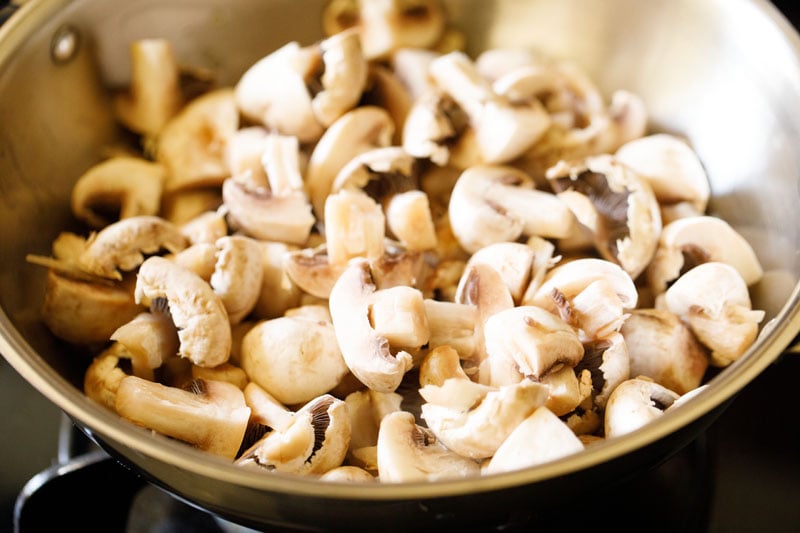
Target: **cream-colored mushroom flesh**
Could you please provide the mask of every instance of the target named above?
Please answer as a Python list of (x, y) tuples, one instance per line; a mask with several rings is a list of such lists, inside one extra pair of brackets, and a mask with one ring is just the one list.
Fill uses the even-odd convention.
[(403, 377), (412, 365), (412, 356), (407, 352), (401, 350), (394, 354), (390, 350), (388, 340), (377, 333), (370, 323), (369, 310), (371, 296), (376, 290), (368, 262), (362, 259), (351, 262), (335, 283), (330, 294), (329, 305), (338, 343), (348, 367), (358, 379), (370, 388), (379, 392), (392, 392), (398, 387)]

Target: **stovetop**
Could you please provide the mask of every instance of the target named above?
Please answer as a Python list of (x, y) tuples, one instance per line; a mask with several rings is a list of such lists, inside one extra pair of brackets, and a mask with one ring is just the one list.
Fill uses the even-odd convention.
[[(553, 509), (552, 515), (532, 517), (516, 529), (523, 531), (562, 529), (563, 510), (580, 511), (587, 528), (609, 523), (603, 518), (625, 517), (625, 522), (647, 531), (690, 531), (720, 533), (747, 531), (800, 532), (800, 452), (795, 429), (800, 354), (786, 354), (746, 387), (706, 432), (659, 466), (615, 486), (612, 494), (599, 494), (592, 502), (571, 502), (563, 509)], [(214, 532), (247, 531), (177, 500), (116, 463), (70, 426), (69, 420), (0, 358), (0, 424), (6, 436), (0, 440), (0, 532), (14, 530), (14, 508), (17, 504), (17, 523), (19, 533), (51, 530), (54, 517), (65, 530), (120, 532)], [(786, 0), (774, 2), (796, 26), (800, 23), (800, 6)]]

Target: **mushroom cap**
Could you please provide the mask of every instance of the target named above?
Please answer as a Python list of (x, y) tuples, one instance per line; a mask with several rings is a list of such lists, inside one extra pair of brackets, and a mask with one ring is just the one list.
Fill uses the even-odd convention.
[(259, 322), (244, 335), (242, 342), (241, 365), (252, 381), (259, 385), (279, 401), (287, 405), (302, 404), (330, 391), (340, 382), (348, 370), (338, 346), (332, 324), (298, 317), (280, 317)]
[(412, 356), (403, 350), (394, 354), (390, 352), (388, 340), (377, 333), (370, 323), (370, 310), (371, 296), (376, 290), (368, 261), (361, 259), (353, 259), (339, 277), (330, 292), (329, 305), (337, 340), (348, 367), (355, 376), (371, 389), (380, 392), (393, 392), (399, 385), (403, 377), (412, 365)]
[(395, 128), (394, 122), (386, 110), (376, 106), (360, 106), (345, 113), (325, 130), (311, 153), (306, 171), (305, 182), (314, 211), (319, 219), (324, 219), (324, 204), (339, 171), (353, 158), (372, 149), (390, 145)]
[(726, 221), (716, 216), (702, 215), (677, 219), (664, 226), (656, 253), (646, 272), (649, 285), (656, 294), (663, 292), (669, 284), (678, 278), (682, 272), (699, 263), (711, 261), (726, 263), (734, 267), (741, 275), (748, 286), (754, 285), (763, 275), (763, 269), (750, 243)]
[(87, 239), (85, 248), (79, 259), (80, 266), (88, 272), (111, 279), (122, 279), (121, 271), (132, 271), (144, 262), (144, 254), (152, 254), (164, 249), (174, 253), (188, 247), (188, 240), (182, 233), (179, 227), (160, 217), (143, 215), (124, 219), (107, 226)]
[(660, 208), (650, 184), (608, 153), (584, 158), (576, 163), (561, 162), (547, 171), (547, 178), (561, 200), (567, 203), (580, 223), (589, 228), (594, 234), (596, 248), (603, 258), (619, 263), (634, 279), (645, 270), (655, 253), (662, 228)]
[(607, 439), (617, 437), (639, 429), (651, 421), (661, 416), (665, 410), (679, 398), (679, 394), (664, 387), (646, 378), (637, 377), (629, 379), (620, 384), (611, 394), (606, 405), (604, 417), (605, 436)]
[(159, 212), (163, 184), (166, 176), (164, 165), (135, 157), (116, 156), (93, 166), (80, 177), (73, 187), (71, 197), (71, 208), (74, 216), (96, 229), (101, 228), (113, 222), (103, 209), (110, 205), (119, 207), (119, 219), (142, 215), (155, 215)]
[(377, 461), (380, 481), (392, 483), (422, 481), (433, 481), (452, 478), (460, 478), (480, 474), (480, 468), (477, 462), (451, 451), (430, 434), (428, 430), (416, 424), (414, 414), (404, 411), (397, 411), (386, 415), (381, 421), (377, 446)]
[(225, 145), (239, 127), (239, 115), (232, 88), (222, 88), (214, 90), (196, 98), (184, 106), (179, 113), (166, 124), (158, 135), (155, 159), (167, 168), (167, 177), (164, 187), (168, 191), (205, 186), (217, 186), (230, 174), (225, 161)]
[(272, 52), (249, 67), (235, 85), (234, 91), (236, 104), (240, 112), (249, 120), (285, 135), (296, 135), (301, 143), (315, 142), (322, 134), (325, 128), (318, 122), (312, 107), (312, 97), (306, 85), (306, 77), (318, 66), (321, 59), (319, 50), (315, 47), (302, 47), (296, 42), (292, 41)]
[(557, 416), (545, 406), (540, 406), (516, 427), (500, 446), (482, 470), (483, 474), (490, 474), (520, 469), (534, 466), (579, 452), (584, 449), (584, 445), (571, 429)]
[(494, 165), (476, 165), (462, 172), (452, 190), (448, 210), (453, 233), (465, 251), (472, 253), (492, 243), (516, 241), (521, 235), (559, 238), (568, 236), (572, 232), (574, 217), (567, 206), (551, 193), (533, 188), (533, 181), (526, 173), (514, 167)]
[(542, 308), (534, 306), (517, 306), (497, 313), (488, 318), (484, 326), (484, 336), (491, 369), (490, 383), (499, 385), (505, 381), (502, 376), (494, 374), (503, 366), (510, 365), (521, 375), (537, 380), (553, 369), (557, 365), (575, 366), (584, 355), (584, 348), (575, 330), (558, 316)]
[(241, 466), (299, 474), (322, 474), (341, 465), (346, 455), (352, 430), (345, 402), (327, 393), (311, 400), (300, 408), (294, 415), (289, 425), (281, 431), (270, 432), (244, 452), (236, 462)]
[(662, 385), (682, 395), (700, 386), (702, 380), (709, 365), (708, 356), (688, 327), (672, 312), (662, 309), (636, 309), (631, 311), (620, 331), (625, 339), (630, 361), (630, 374), (634, 376), (647, 376)]
[(664, 204), (672, 204), (684, 201), (691, 202), (700, 214), (705, 212), (710, 194), (710, 183), (704, 168), (696, 153), (686, 140), (671, 134), (659, 133), (637, 138), (625, 143), (615, 153), (615, 158), (632, 169), (649, 183), (658, 201)]
[(153, 256), (145, 260), (139, 269), (135, 291), (135, 298), (138, 303), (151, 306), (162, 299), (166, 299), (170, 314), (177, 329), (180, 342), (179, 355), (200, 366), (212, 367), (226, 362), (230, 355), (232, 340), (230, 322), (222, 300), (205, 281), (189, 270), (161, 257)]
[(241, 235), (227, 235), (217, 240), (215, 246), (217, 250), (215, 268), (210, 278), (210, 285), (220, 297), (227, 310), (229, 319), (232, 324), (240, 322), (253, 310), (258, 300), (264, 272), (262, 256), (262, 247), (257, 240)]
[[(462, 408), (432, 403), (428, 398), (435, 399), (437, 395), (428, 395), (429, 390), (439, 388), (434, 385), (427, 385), (419, 390), (426, 402), (421, 406), (421, 416), (427, 426), (446, 447), (462, 456), (477, 459), (491, 457), (502, 443), (517, 426), (539, 406), (544, 404), (548, 396), (548, 387), (526, 379), (514, 384), (495, 388), (485, 388), (484, 394), (476, 400), (470, 396), (473, 406)], [(469, 395), (478, 385), (466, 379), (467, 391)], [(447, 387), (449, 381), (464, 381), (463, 378), (449, 378), (441, 387)]]

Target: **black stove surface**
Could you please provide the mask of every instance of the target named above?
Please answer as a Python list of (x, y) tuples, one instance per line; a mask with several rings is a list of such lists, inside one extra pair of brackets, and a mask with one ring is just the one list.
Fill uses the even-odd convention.
[[(798, 378), (800, 374), (800, 354), (786, 354), (743, 390), (705, 433), (660, 465), (614, 486), (590, 502), (568, 502), (563, 509), (554, 508), (550, 515), (532, 517), (512, 530), (537, 531), (564, 530), (563, 513), (581, 513), (582, 530), (624, 519), (623, 523), (640, 530), (724, 533), (733, 532), (800, 532), (800, 445), (796, 436)], [(21, 533), (50, 531), (57, 522), (59, 529), (110, 532), (208, 532), (249, 531), (186, 504), (157, 489), (77, 436), (67, 454), (63, 440), (64, 426), (63, 415), (13, 371), (5, 360), (0, 357), (0, 423), (7, 433), (0, 441), (0, 531), (14, 531), (16, 503), (16, 530)], [(796, 26), (800, 23), (800, 5), (785, 0), (774, 2)]]

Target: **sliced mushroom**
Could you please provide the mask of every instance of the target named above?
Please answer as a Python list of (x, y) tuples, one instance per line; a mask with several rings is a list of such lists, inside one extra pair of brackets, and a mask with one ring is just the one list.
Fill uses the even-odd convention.
[(315, 220), (309, 203), (304, 193), (300, 191), (293, 191), (283, 194), (276, 194), (266, 189), (253, 189), (236, 179), (232, 178), (225, 180), (221, 187), (225, 207), (227, 210), (230, 224), (250, 236), (259, 240), (276, 241), (292, 244), (303, 245), (307, 240)]
[(117, 220), (142, 215), (156, 215), (160, 207), (162, 186), (165, 179), (165, 170), (162, 165), (135, 157), (117, 156), (104, 161), (93, 166), (80, 177), (72, 189), (71, 208), (74, 216), (97, 230)]
[(538, 141), (550, 125), (550, 118), (537, 98), (520, 99), (513, 102), (495, 92), (490, 83), (481, 77), (473, 61), (463, 52), (455, 51), (438, 57), (431, 62), (429, 72), (434, 82), (460, 106), (468, 116), (475, 133), (475, 140), (480, 153), (480, 161), (489, 164), (500, 164), (509, 162), (522, 154)]
[(764, 319), (765, 313), (761, 310), (753, 310), (748, 290), (745, 281), (736, 269), (726, 263), (708, 262), (694, 267), (676, 280), (664, 294), (661, 302), (657, 301), (657, 307), (667, 309), (681, 318), (689, 327), (701, 343), (710, 350), (710, 362), (713, 366), (724, 367), (741, 357), (754, 341), (758, 333), (759, 323)]
[(230, 356), (232, 339), (230, 323), (222, 300), (205, 281), (189, 270), (161, 257), (154, 256), (147, 259), (139, 269), (135, 292), (136, 302), (149, 306), (166, 298), (170, 314), (177, 329), (180, 342), (179, 355), (200, 366), (212, 367), (226, 362)]
[(242, 390), (250, 383), (249, 378), (243, 369), (228, 362), (213, 367), (203, 367), (195, 365), (191, 365), (191, 378), (195, 380), (216, 381), (222, 381), (233, 385)]
[(83, 390), (87, 397), (114, 411), (117, 391), (121, 382), (129, 373), (122, 369), (121, 361), (127, 358), (126, 350), (124, 346), (114, 343), (94, 358), (84, 373)]
[(390, 348), (411, 350), (419, 348), (429, 343), (430, 331), (422, 293), (417, 289), (403, 285), (377, 290), (372, 294), (369, 310), (369, 316), (371, 327), (378, 336), (384, 338), (388, 341)]
[(314, 45), (302, 47), (296, 42), (290, 42), (253, 64), (238, 81), (235, 88), (236, 103), (246, 118), (284, 135), (296, 136), (301, 143), (313, 143), (319, 139), (325, 128), (356, 105), (365, 86), (367, 75), (367, 66), (357, 33), (349, 31), (334, 35)]
[(747, 240), (727, 222), (719, 217), (705, 215), (678, 219), (664, 226), (656, 253), (646, 272), (648, 284), (655, 294), (660, 294), (683, 273), (700, 263), (712, 261), (726, 263), (736, 268), (748, 286), (754, 285), (763, 275), (763, 269), (752, 247)]
[(181, 232), (179, 227), (157, 216), (138, 216), (124, 219), (107, 226), (87, 239), (86, 246), (79, 259), (80, 266), (88, 272), (106, 278), (119, 280), (123, 278), (120, 271), (132, 271), (144, 261), (144, 254), (152, 254), (164, 249), (170, 252), (177, 252), (188, 246), (188, 240)]
[(285, 135), (296, 135), (301, 143), (309, 143), (318, 140), (324, 130), (314, 114), (312, 107), (312, 97), (307, 86), (307, 78), (320, 67), (320, 59), (318, 50), (312, 47), (302, 47), (296, 42), (289, 42), (253, 64), (248, 69), (238, 81), (235, 87), (235, 100), (239, 110), (249, 120)]
[(130, 356), (134, 375), (154, 381), (154, 369), (160, 367), (165, 360), (177, 354), (179, 345), (178, 335), (172, 320), (166, 312), (166, 302), (155, 302), (154, 311), (141, 313), (129, 322), (116, 329), (109, 338), (125, 347)]
[[(547, 400), (548, 387), (526, 379), (514, 384), (500, 387), (479, 386), (464, 375), (447, 379), (440, 385), (427, 384), (420, 389), (420, 395), (427, 401), (421, 405), (421, 416), (427, 426), (446, 447), (462, 456), (477, 459), (491, 457), (516, 426)], [(441, 397), (446, 397), (443, 403), (436, 403)], [(476, 397), (478, 389), (483, 392)], [(466, 394), (466, 398), (461, 398), (461, 394)]]
[(256, 383), (251, 381), (244, 387), (243, 392), (247, 404), (251, 409), (251, 422), (282, 432), (292, 425), (295, 413), (289, 409)]
[(323, 64), (323, 70), (320, 76), (321, 90), (313, 98), (311, 103), (315, 116), (322, 126), (327, 128), (346, 112), (354, 108), (358, 104), (366, 85), (368, 70), (367, 61), (362, 50), (361, 41), (357, 32), (353, 31), (341, 31), (319, 42), (319, 47)]
[(238, 235), (221, 237), (215, 244), (217, 250), (215, 267), (209, 281), (213, 290), (221, 299), (226, 309), (229, 321), (233, 324), (240, 322), (254, 309), (259, 297), (264, 271), (262, 255), (262, 248), (259, 242), (251, 238)]
[(223, 88), (212, 91), (193, 100), (183, 107), (180, 113), (171, 119), (164, 127), (158, 136), (156, 152), (156, 160), (167, 168), (167, 179), (165, 185), (167, 191), (208, 186), (219, 186), (230, 174), (225, 161), (226, 144), (239, 126), (239, 116), (232, 89)]
[(218, 210), (222, 204), (222, 195), (219, 186), (212, 186), (193, 189), (184, 189), (170, 192), (166, 192), (162, 195), (161, 216), (174, 224), (181, 225), (186, 223), (205, 212)]
[(321, 475), (319, 479), (326, 482), (339, 482), (343, 483), (366, 482), (375, 482), (376, 478), (369, 472), (363, 468), (351, 465), (342, 465), (344, 466), (335, 467)]
[(180, 86), (180, 72), (171, 42), (165, 39), (155, 38), (136, 39), (129, 45), (130, 65), (130, 85), (127, 91), (115, 95), (113, 102), (115, 113), (120, 122), (132, 131), (148, 137), (155, 137), (162, 129), (179, 111), (183, 103), (183, 99)]
[(263, 160), (270, 138), (274, 136), (265, 128), (261, 126), (249, 126), (238, 129), (230, 138), (226, 144), (225, 153), (225, 162), (231, 175), (248, 184), (251, 188), (270, 187), (266, 169)]
[(659, 205), (649, 183), (610, 155), (601, 155), (586, 158), (578, 163), (561, 163), (548, 170), (547, 177), (560, 199), (569, 205), (579, 222), (594, 233), (596, 250), (606, 259), (617, 262), (634, 278), (644, 271), (655, 253), (662, 227)]
[(136, 303), (130, 284), (125, 281), (121, 284), (108, 284), (88, 282), (63, 275), (52, 269), (48, 269), (41, 313), (43, 322), (54, 335), (73, 344), (89, 345), (99, 343), (106, 343), (115, 330), (130, 321), (144, 309)]
[(166, 257), (177, 264), (192, 271), (205, 281), (209, 282), (215, 270), (216, 266), (218, 249), (214, 243), (200, 243), (194, 244), (175, 254), (171, 254)]
[(709, 179), (697, 154), (685, 139), (671, 134), (661, 133), (637, 138), (622, 145), (615, 153), (617, 160), (628, 166), (649, 183), (660, 204), (675, 204), (681, 202), (690, 202), (698, 213), (704, 213), (707, 207), (710, 191)]
[(354, 375), (371, 389), (380, 392), (393, 392), (399, 385), (404, 375), (411, 367), (413, 360), (409, 353), (401, 350), (394, 354), (390, 350), (388, 340), (373, 329), (370, 320), (370, 307), (373, 295), (376, 289), (368, 261), (361, 259), (354, 259), (337, 280), (330, 293), (329, 304), (337, 340), (347, 365)]
[(471, 359), (476, 350), (476, 339), (475, 330), (478, 317), (477, 309), (475, 305), (446, 301), (442, 301), (426, 298), (424, 304), (430, 334), (427, 347), (432, 350), (438, 347), (449, 346), (456, 350), (462, 359)]
[(630, 360), (625, 339), (620, 333), (614, 332), (603, 338), (590, 341), (584, 344), (584, 357), (575, 367), (576, 372), (580, 374), (588, 370), (591, 380), (592, 405), (586, 404), (585, 407), (591, 407), (601, 411), (605, 408), (609, 397), (618, 385), (631, 377), (630, 366)]
[(281, 317), (259, 322), (242, 338), (241, 365), (251, 380), (259, 385), (282, 403), (289, 405), (302, 404), (330, 391), (342, 380), (348, 369), (337, 343), (333, 326), (330, 322), (318, 321), (297, 317)]
[(291, 308), (297, 307), (300, 303), (302, 292), (299, 286), (289, 276), (285, 257), (297, 250), (296, 246), (278, 242), (260, 241), (261, 250), (262, 278), (260, 288), (253, 312), (254, 316), (263, 319), (276, 318), (283, 315)]
[(417, 425), (413, 414), (403, 411), (386, 414), (382, 420), (379, 432), (377, 448), (377, 461), (380, 481), (390, 483), (425, 481), (468, 477), (480, 474), (480, 468), (477, 462), (457, 454), (438, 441), (429, 430)]
[(439, 0), (392, 0), (377, 3), (366, 0), (335, 0), (328, 3), (323, 13), (323, 27), (327, 35), (334, 35), (348, 28), (354, 28), (358, 31), (366, 58), (370, 60), (383, 59), (399, 48), (430, 48), (440, 40), (445, 29), (446, 19), (443, 8)]
[(637, 377), (629, 379), (620, 384), (609, 397), (605, 410), (604, 421), (604, 433), (606, 439), (617, 437), (634, 431), (644, 426), (648, 423), (658, 418), (679, 398), (678, 394), (646, 378)]
[(584, 446), (581, 441), (566, 424), (545, 406), (540, 406), (514, 429), (481, 471), (485, 474), (491, 474), (511, 471), (534, 466), (565, 457), (583, 450)]
[(218, 210), (209, 210), (201, 213), (185, 222), (180, 225), (181, 231), (187, 238), (191, 244), (206, 243), (213, 244), (220, 238), (228, 234), (228, 228), (224, 214)]
[(246, 405), (242, 391), (237, 387), (227, 382), (198, 380), (192, 381), (188, 390), (170, 387), (133, 376), (127, 376), (120, 382), (115, 401), (116, 410), (123, 418), (162, 434), (190, 444), (198, 448), (231, 460), (236, 456), (244, 436), (251, 411)]
[(313, 399), (301, 407), (294, 415), (289, 426), (282, 430), (271, 431), (241, 455), (236, 464), (269, 472), (273, 471), (307, 475), (322, 474), (341, 465), (346, 455), (351, 433), (351, 427), (345, 402), (330, 395), (326, 394)]
[(592, 390), (591, 384), (587, 384), (585, 380), (579, 379), (578, 375), (590, 374), (588, 370), (577, 371), (574, 367), (562, 365), (560, 369), (554, 369), (541, 378), (540, 383), (547, 386), (549, 391), (548, 398), (544, 405), (557, 416), (563, 416), (568, 415), (577, 409), (585, 400), (591, 396)]
[(501, 242), (488, 245), (476, 251), (468, 260), (466, 267), (476, 263), (487, 264), (499, 272), (514, 299), (515, 304), (519, 304), (524, 293), (531, 283), (535, 268), (536, 252), (535, 248), (522, 243), (512, 242)]
[(343, 189), (327, 197), (325, 205), (325, 221), (326, 251), (329, 262), (334, 265), (343, 265), (354, 258), (376, 259), (384, 254), (385, 218), (382, 207), (366, 194), (357, 190)]
[(533, 182), (527, 174), (513, 167), (503, 166), (473, 166), (461, 174), (452, 191), (449, 207), (449, 215), (453, 232), (461, 245), (467, 252), (473, 253), (491, 243), (514, 241), (523, 236), (538, 236), (546, 238), (561, 238), (571, 234), (575, 219), (570, 209), (553, 194), (533, 188)]
[(348, 461), (369, 470), (374, 470), (376, 466), (372, 461), (366, 462), (362, 460), (367, 449), (374, 449), (377, 445), (378, 433), (382, 419), (391, 412), (400, 411), (403, 398), (400, 394), (394, 392), (388, 393), (381, 393), (368, 389), (351, 392), (344, 398), (351, 421), (352, 431), (348, 453)]
[(429, 64), (442, 54), (438, 51), (419, 47), (402, 47), (394, 51), (389, 58), (389, 65), (394, 75), (409, 93), (412, 103), (435, 86), (433, 81), (429, 74)]
[(682, 395), (700, 386), (709, 364), (707, 353), (686, 325), (673, 313), (666, 310), (654, 309), (634, 309), (621, 329), (630, 359), (630, 374), (634, 376), (646, 376), (663, 386)]
[(385, 65), (373, 62), (369, 64), (369, 73), (365, 90), (358, 108), (374, 106), (387, 112), (395, 126), (390, 144), (398, 145), (402, 144), (402, 133), (406, 118), (413, 104), (413, 99), (409, 90), (391, 68)]
[(545, 375), (559, 365), (575, 367), (584, 355), (584, 348), (575, 330), (558, 316), (544, 309), (534, 306), (518, 306), (496, 313), (488, 318), (483, 329), (488, 360), (481, 371), (482, 377), (487, 373), (488, 383), (494, 386), (508, 385), (520, 382), (525, 377), (538, 381)]
[(352, 159), (358, 155), (373, 149), (390, 145), (395, 128), (393, 120), (385, 110), (376, 106), (359, 106), (341, 116), (324, 132), (311, 153), (305, 179), (307, 189), (314, 211), (319, 219), (324, 219), (324, 207), (326, 198), (330, 194), (333, 183), (340, 170)]
[(579, 329), (582, 339), (588, 340), (607, 337), (611, 332), (618, 331), (625, 319), (627, 311), (636, 307), (638, 300), (638, 293), (632, 277), (618, 265), (610, 261), (594, 258), (581, 258), (557, 265), (548, 272), (538, 290), (524, 304), (537, 306), (559, 315), (569, 324)]

